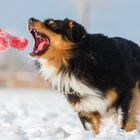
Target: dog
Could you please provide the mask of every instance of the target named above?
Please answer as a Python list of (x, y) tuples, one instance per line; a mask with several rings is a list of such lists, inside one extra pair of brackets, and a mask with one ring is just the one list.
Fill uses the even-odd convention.
[(117, 121), (118, 127), (123, 129), (127, 131), (131, 131), (138, 128), (137, 127), (140, 103), (140, 49), (138, 45), (131, 41), (123, 38), (117, 37), (108, 37), (102, 34), (89, 34), (82, 25), (74, 21), (67, 18), (63, 20), (59, 20), (49, 19), (42, 21), (40, 21), (34, 18), (30, 18), (28, 23), (28, 27), (30, 32), (34, 37), (35, 43), (33, 50), (30, 55), (35, 58), (37, 64), (40, 72), (47, 81), (51, 84), (53, 88), (64, 94), (73, 109), (77, 112), (82, 123), (84, 128), (87, 130), (86, 123), (89, 123), (95, 134), (98, 134), (101, 123), (101, 119), (111, 110), (113, 109), (118, 116), (118, 111), (121, 112), (121, 119)]

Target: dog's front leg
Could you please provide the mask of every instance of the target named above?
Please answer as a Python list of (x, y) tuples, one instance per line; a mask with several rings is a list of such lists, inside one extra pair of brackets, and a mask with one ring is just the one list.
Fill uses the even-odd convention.
[(101, 115), (97, 112), (93, 112), (95, 113), (87, 113), (87, 116), (89, 120), (90, 125), (91, 123), (92, 130), (93, 130), (95, 134), (99, 134), (100, 125), (101, 121)]
[(86, 125), (87, 122), (89, 122), (89, 119), (85, 116), (80, 113), (78, 115), (82, 124), (84, 129), (87, 130), (88, 130), (87, 126)]

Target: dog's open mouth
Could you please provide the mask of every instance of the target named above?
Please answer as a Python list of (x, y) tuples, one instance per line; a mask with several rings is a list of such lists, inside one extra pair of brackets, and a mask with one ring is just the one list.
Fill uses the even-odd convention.
[(32, 52), (29, 54), (32, 56), (39, 56), (45, 53), (47, 50), (50, 44), (50, 42), (48, 36), (38, 31), (34, 28), (31, 26), (30, 25), (29, 30), (33, 36), (35, 41), (34, 47)]

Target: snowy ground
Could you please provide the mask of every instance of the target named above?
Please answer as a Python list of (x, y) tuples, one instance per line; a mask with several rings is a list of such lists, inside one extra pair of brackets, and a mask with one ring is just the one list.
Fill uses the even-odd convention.
[(112, 123), (111, 119), (104, 120), (101, 133), (96, 137), (89, 131), (84, 131), (79, 120), (77, 116), (71, 109), (67, 103), (64, 97), (54, 93), (53, 91), (48, 90), (0, 90), (0, 140), (140, 140), (140, 134), (136, 131), (129, 133), (124, 132), (124, 131), (119, 129)]

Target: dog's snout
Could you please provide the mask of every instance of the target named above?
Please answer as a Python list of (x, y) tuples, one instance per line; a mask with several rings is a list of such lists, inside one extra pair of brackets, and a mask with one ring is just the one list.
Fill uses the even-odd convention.
[(38, 21), (38, 20), (32, 17), (29, 19), (30, 24), (31, 23)]

